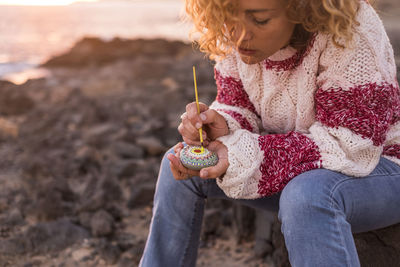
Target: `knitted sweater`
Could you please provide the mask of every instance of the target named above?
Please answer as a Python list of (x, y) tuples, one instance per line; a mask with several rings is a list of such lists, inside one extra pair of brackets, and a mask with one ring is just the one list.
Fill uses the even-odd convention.
[(356, 19), (361, 23), (355, 29), (352, 45), (345, 48), (335, 47), (330, 34), (318, 33), (312, 36), (306, 49), (298, 51), (289, 46), (282, 49), (261, 63), (248, 65), (241, 61), (236, 51), (215, 64), (215, 77), (218, 90), (216, 99), (210, 107), (216, 110), (227, 120), (229, 135), (218, 138), (228, 149), (229, 166), (224, 176), (217, 179), (217, 183), (227, 196), (233, 198), (252, 199), (270, 195), (281, 191), (290, 180), (301, 173), (318, 168), (325, 168), (351, 176), (360, 177), (368, 175), (376, 167), (382, 155), (400, 165), (400, 96), (393, 51), (380, 19), (372, 7), (363, 0)]

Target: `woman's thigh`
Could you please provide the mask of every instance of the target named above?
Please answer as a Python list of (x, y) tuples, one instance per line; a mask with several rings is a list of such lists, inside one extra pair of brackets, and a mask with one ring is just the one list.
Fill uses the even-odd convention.
[(283, 191), (280, 203), (281, 209), (286, 209), (286, 214), (291, 208), (296, 209), (317, 206), (318, 210), (331, 210), (335, 209), (344, 215), (351, 226), (353, 232), (363, 232), (385, 227), (393, 224), (400, 223), (400, 166), (382, 157), (380, 162), (371, 174), (365, 177), (352, 177), (336, 172), (324, 169), (313, 170), (302, 174), (296, 177), (290, 181)]

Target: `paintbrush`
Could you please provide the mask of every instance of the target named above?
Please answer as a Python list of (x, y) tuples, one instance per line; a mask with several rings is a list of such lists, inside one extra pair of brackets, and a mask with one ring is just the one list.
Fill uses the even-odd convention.
[[(196, 101), (197, 109), (198, 114), (200, 114), (200, 110), (198, 97), (197, 84), (196, 79), (196, 75), (195, 66), (193, 66), (193, 73), (194, 81), (195, 93), (195, 97)], [(199, 128), (199, 132), (201, 145), (202, 151), (204, 151), (204, 145), (202, 133), (202, 128), (203, 127)]]

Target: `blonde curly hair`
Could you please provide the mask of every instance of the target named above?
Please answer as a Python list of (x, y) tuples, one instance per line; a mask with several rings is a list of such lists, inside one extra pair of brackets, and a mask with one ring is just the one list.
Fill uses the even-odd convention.
[[(290, 21), (297, 24), (291, 42), (296, 47), (305, 46), (308, 39), (311, 33), (320, 32), (330, 33), (336, 45), (343, 47), (351, 42), (353, 35), (354, 26), (360, 25), (356, 20), (357, 13), (361, 0), (284, 0), (286, 3), (286, 14)], [(231, 51), (233, 44), (230, 38), (231, 33), (226, 25), (232, 25), (240, 22), (236, 14), (237, 0), (185, 0), (186, 13), (195, 25), (191, 35), (192, 39), (195, 33), (199, 34), (197, 41), (200, 51), (204, 52), (213, 59), (224, 56)], [(339, 44), (338, 40), (344, 40), (344, 44)]]

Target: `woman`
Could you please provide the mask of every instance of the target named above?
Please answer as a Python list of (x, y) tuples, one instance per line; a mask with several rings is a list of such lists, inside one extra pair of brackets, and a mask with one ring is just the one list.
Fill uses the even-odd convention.
[(220, 159), (216, 166), (194, 171), (184, 168), (179, 160), (179, 154), (184, 145), (180, 143), (163, 159), (156, 191), (152, 223), (141, 266), (195, 266), (205, 198), (232, 199), (256, 208), (278, 210), (284, 237), (292, 266), (360, 266), (352, 234), (384, 227), (400, 222), (400, 99), (393, 51), (380, 19), (367, 1), (353, 0), (186, 0), (186, 8), (201, 36), (199, 40), (200, 49), (216, 60), (215, 75), (218, 91), (217, 97), (210, 107), (201, 104), (202, 113), (198, 116), (194, 102), (188, 105), (178, 129), (184, 141), (189, 145), (199, 144), (198, 128), (203, 127), (209, 149), (215, 151)]

